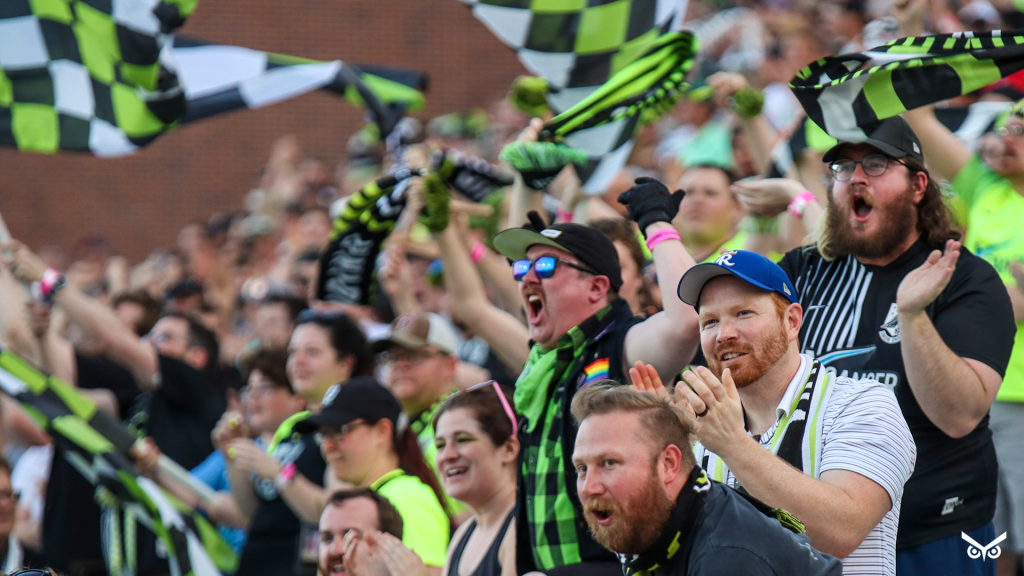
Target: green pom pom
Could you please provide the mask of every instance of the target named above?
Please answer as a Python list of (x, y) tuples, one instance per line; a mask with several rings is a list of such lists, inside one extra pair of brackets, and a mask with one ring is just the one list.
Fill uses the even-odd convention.
[(534, 117), (539, 116), (548, 110), (547, 98), (549, 90), (549, 84), (544, 78), (529, 76), (519, 76), (513, 82), (509, 96), (511, 103), (518, 109)]
[(748, 86), (740, 89), (732, 96), (731, 101), (733, 110), (740, 116), (744, 118), (752, 118), (758, 116), (761, 112), (764, 102), (764, 94), (760, 91)]
[(451, 194), (448, 187), (437, 173), (432, 172), (424, 179), (422, 191), (424, 202), (424, 212), (421, 220), (425, 227), (433, 234), (440, 233), (448, 227), (450, 220), (450, 206)]

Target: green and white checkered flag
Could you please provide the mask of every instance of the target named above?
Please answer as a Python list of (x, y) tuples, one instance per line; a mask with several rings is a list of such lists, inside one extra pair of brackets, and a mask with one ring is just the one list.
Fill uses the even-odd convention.
[(79, 150), (115, 155), (147, 143), (172, 126), (185, 112), (185, 97), (173, 74), (166, 74), (158, 59), (169, 32), (182, 24), (195, 7), (195, 0), (111, 0), (102, 3), (79, 0), (3, 0), (0, 4), (0, 145), (15, 146), (24, 151), (53, 152), (60, 150)]
[(382, 137), (387, 136), (406, 111), (422, 107), (426, 76), (420, 72), (377, 66), (354, 66), (340, 61), (324, 62), (174, 37), (171, 33), (194, 10), (197, 0), (0, 0), (0, 144), (32, 152), (80, 151), (102, 156), (119, 156), (131, 153), (178, 125), (236, 109), (261, 107), (317, 89), (329, 90), (370, 111)]
[[(165, 492), (149, 479), (139, 476), (126, 454), (136, 440), (129, 430), (111, 416), (97, 410), (95, 405), (75, 388), (39, 370), (12, 352), (0, 347), (0, 390), (16, 401), (66, 452), (68, 460), (97, 488), (96, 498), (105, 511), (105, 555), (110, 573), (116, 576), (132, 576), (135, 564), (135, 520), (154, 532), (168, 552), (167, 557), (172, 576), (221, 576), (221, 571), (233, 572), (237, 566), (237, 559), (230, 547), (202, 515), (188, 508)], [(123, 511), (126, 521), (121, 532), (120, 515)]]
[(984, 33), (960, 32), (953, 34), (899, 39), (865, 52), (827, 57), (812, 63), (801, 70), (790, 85), (810, 119), (832, 136), (843, 141), (861, 141), (883, 120), (909, 110), (978, 90), (1024, 68), (1024, 30), (998, 31)]
[[(547, 80), (549, 86), (548, 103), (554, 112), (559, 113), (569, 110), (649, 51), (662, 35), (679, 27), (686, 10), (687, 0), (460, 0), (472, 9), (474, 15), (504, 43), (515, 50), (520, 61), (530, 72)], [(640, 119), (634, 116), (573, 133), (564, 140), (565, 145), (585, 151), (590, 159), (585, 165), (577, 167), (585, 193), (601, 194), (623, 165), (632, 149), (634, 134)]]

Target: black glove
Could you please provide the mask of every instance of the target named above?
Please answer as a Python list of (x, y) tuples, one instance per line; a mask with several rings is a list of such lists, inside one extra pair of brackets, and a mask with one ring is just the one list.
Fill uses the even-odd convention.
[(649, 177), (642, 177), (636, 179), (633, 187), (621, 194), (618, 198), (618, 202), (627, 206), (630, 218), (637, 222), (642, 233), (646, 234), (646, 227), (655, 222), (671, 222), (678, 212), (679, 206), (685, 192), (680, 190), (670, 194), (666, 186), (657, 180)]

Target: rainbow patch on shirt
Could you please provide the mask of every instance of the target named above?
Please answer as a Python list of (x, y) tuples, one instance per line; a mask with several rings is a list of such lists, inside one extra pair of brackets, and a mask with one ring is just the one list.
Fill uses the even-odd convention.
[(596, 380), (609, 378), (609, 360), (605, 358), (596, 360), (584, 368), (585, 379), (583, 383), (584, 386), (589, 384)]

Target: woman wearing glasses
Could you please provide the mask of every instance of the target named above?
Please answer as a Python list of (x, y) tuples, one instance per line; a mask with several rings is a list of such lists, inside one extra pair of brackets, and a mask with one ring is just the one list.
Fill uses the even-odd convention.
[(444, 562), (450, 534), (450, 521), (443, 503), (444, 497), (436, 477), (427, 464), (397, 400), (389, 391), (372, 378), (357, 377), (341, 385), (331, 387), (323, 399), (320, 412), (296, 424), (295, 431), (301, 433), (314, 432), (332, 476), (338, 480), (357, 487), (367, 487), (387, 498), (399, 512), (404, 523), (402, 543), (418, 555), (432, 575), (439, 575)]
[(512, 576), (516, 575), (515, 516), (517, 464), (519, 449), (517, 434), (517, 418), (512, 408), (511, 393), (507, 393), (494, 381), (475, 386), (449, 397), (439, 408), (434, 418), (437, 467), (446, 493), (468, 505), (473, 513), (472, 519), (461, 526), (455, 534), (443, 572), (444, 576)]
[[(315, 574), (316, 526), (332, 486), (331, 476), (311, 434), (302, 434), (294, 427), (310, 414), (304, 411), (293, 415), (279, 425), (266, 447), (244, 438), (233, 439), (227, 449), (232, 488), (239, 505), (252, 516), (248, 542), (240, 560), (239, 574), (267, 575), (292, 574), (298, 564), (300, 574)], [(353, 375), (371, 373), (373, 363), (366, 340), (360, 329), (343, 314), (307, 311), (300, 314), (288, 348), (287, 374), (296, 396), (304, 400), (309, 410), (319, 409), (330, 386), (349, 380)], [(259, 534), (265, 534), (266, 538), (255, 538)]]

